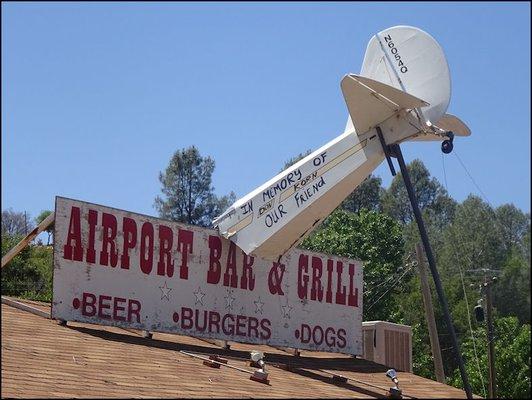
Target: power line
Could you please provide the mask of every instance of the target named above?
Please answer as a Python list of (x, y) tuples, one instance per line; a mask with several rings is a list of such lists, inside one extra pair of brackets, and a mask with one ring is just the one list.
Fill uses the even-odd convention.
[[(495, 229), (495, 231), (501, 240), (504, 244), (505, 240), (506, 240), (502, 233), (505, 228), (495, 213), (493, 206), (487, 197), (476, 182), (472, 175), (467, 168), (461, 159), (455, 151), (455, 155), (460, 163), (462, 167), (474, 185), (481, 194), (488, 205), (491, 212), (487, 212), (493, 223), (498, 226), (499, 229)], [(444, 172), (445, 174), (445, 169)]]
[(472, 182), (488, 205), (491, 213), (489, 213), (492, 220), (499, 228), (499, 230), (496, 230), (497, 233), (502, 240), (505, 241), (505, 239), (502, 235), (502, 231), (504, 230), (504, 227), (495, 214), (494, 207), (487, 197), (476, 182), (472, 175), (456, 152), (456, 151), (453, 152), (464, 170)]
[[(399, 279), (397, 279), (397, 275), (394, 274), (387, 279), (383, 282), (376, 286), (374, 289), (383, 285), (383, 284), (387, 284), (391, 282), (391, 285), (384, 286), (384, 290), (379, 293), (373, 293), (371, 297), (366, 300), (366, 304), (371, 302), (378, 296), (380, 296), (378, 300), (372, 303), (372, 306), (380, 300), (383, 296), (380, 295), (383, 293), (388, 293), (392, 287), (393, 288), (399, 281)], [(411, 268), (417, 264), (413, 263), (415, 264), (410, 263), (409, 265), (407, 262), (406, 266), (407, 270)], [(407, 260), (412, 256), (412, 252), (407, 256)]]
[[(483, 395), (486, 398), (486, 391), (485, 384), (476, 347), (476, 341), (474, 335), (471, 321), (471, 317), (469, 308), (469, 304), (464, 281), (463, 272), (461, 267), (460, 262), (457, 262), (460, 274), (460, 278), (465, 301), (466, 303), (467, 316), (470, 334), (472, 341), (474, 354), (477, 366), (478, 373), (482, 385)], [(445, 165), (445, 161), (442, 152), (442, 160), (444, 175), (444, 180), (447, 193), (448, 191), (447, 181), (446, 174)], [(456, 252), (456, 248), (453, 244), (452, 247), (456, 257), (458, 260), (458, 256)], [(472, 264), (472, 260), (470, 258), (470, 264)], [(454, 235), (450, 236), (454, 239)], [(463, 243), (462, 239), (459, 243)], [(449, 224), (452, 226), (452, 223)]]
[(444, 181), (447, 192), (448, 192), (447, 176), (446, 174), (445, 161), (445, 157), (443, 152), (442, 151), (441, 155), (443, 170), (444, 177)]
[[(496, 233), (503, 242), (504, 243), (506, 241), (502, 233), (505, 228), (495, 213), (493, 206), (472, 175), (467, 168), (465, 164), (455, 150), (454, 154), (467, 175), (488, 206), (488, 212), (486, 212), (491, 220), (493, 222), (497, 229), (495, 229)], [(469, 322), (472, 339), (473, 347), (478, 365), (478, 357), (476, 353), (476, 348), (470, 321)], [(487, 344), (489, 345), (495, 341), (496, 336), (492, 334), (492, 338), (487, 337)], [(512, 332), (513, 337), (517, 331), (522, 326), (518, 325)], [(445, 164), (443, 162), (444, 170), (444, 178), (447, 186), (446, 177)], [(466, 304), (469, 317), (469, 306), (466, 298)], [(462, 283), (463, 286), (463, 276), (460, 268)], [(464, 241), (460, 240), (461, 245), (464, 246)], [(482, 380), (484, 393), (485, 393), (484, 384)], [(474, 264), (470, 259), (470, 265)], [(464, 286), (464, 297), (466, 297)], [(456, 233), (460, 234), (459, 229)], [(500, 269), (495, 271), (500, 272)]]
[(491, 204), (487, 197), (477, 184), (475, 180), (469, 172), (467, 168), (459, 156), (456, 151), (453, 152), (455, 156), (456, 157), (468, 176), (474, 185), (483, 197), (486, 202), (491, 206)]
[(466, 305), (468, 319), (468, 323), (472, 340), (473, 348), (475, 357), (480, 378), (482, 386), (483, 392), (484, 397), (486, 397), (486, 392), (485, 385), (482, 372), (481, 371), (480, 363), (476, 348), (476, 341), (474, 335), (471, 321), (470, 308), (464, 282), (463, 273), (462, 269), (459, 263), (458, 264), (460, 273), (460, 277)]
[[(395, 275), (391, 275), (391, 276), (382, 282), (372, 288), (372, 290), (374, 290), (383, 285), (387, 283), (388, 283), (395, 278)], [(406, 260), (406, 261), (410, 260), (413, 255), (413, 252), (411, 252), (407, 255)]]
[(381, 296), (366, 309), (366, 311), (369, 311), (374, 305), (378, 303), (381, 298), (385, 296), (388, 292), (394, 288), (396, 284), (400, 282), (403, 277), (413, 268), (414, 264), (411, 264), (399, 278), (394, 282), (390, 285), (389, 289), (384, 292)]

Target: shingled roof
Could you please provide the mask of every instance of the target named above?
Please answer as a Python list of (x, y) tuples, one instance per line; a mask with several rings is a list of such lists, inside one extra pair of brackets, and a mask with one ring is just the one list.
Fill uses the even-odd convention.
[[(273, 347), (231, 343), (231, 348), (226, 350), (214, 344), (195, 338), (154, 332), (152, 339), (142, 337), (140, 332), (81, 323), (69, 322), (67, 326), (60, 326), (57, 322), (2, 303), (1, 355), (1, 398), (10, 397), (161, 397), (288, 398), (384, 398), (392, 382), (384, 375), (388, 367), (341, 354), (304, 351), (298, 357)], [(399, 371), (398, 376), (404, 398), (465, 398), (464, 391), (409, 373)], [(249, 365), (250, 350), (264, 351), (269, 377), (269, 384), (252, 381), (249, 374), (256, 369)], [(204, 365), (202, 360), (184, 353), (189, 353), (202, 357), (217, 355), (227, 360), (228, 367), (214, 368)], [(49, 314), (49, 304), (17, 300)]]

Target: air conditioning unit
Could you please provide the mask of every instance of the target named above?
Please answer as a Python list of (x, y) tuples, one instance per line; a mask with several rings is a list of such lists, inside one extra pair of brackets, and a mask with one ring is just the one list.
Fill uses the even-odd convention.
[(412, 330), (410, 326), (381, 321), (370, 321), (362, 323), (363, 337), (363, 358), (401, 371), (412, 372)]

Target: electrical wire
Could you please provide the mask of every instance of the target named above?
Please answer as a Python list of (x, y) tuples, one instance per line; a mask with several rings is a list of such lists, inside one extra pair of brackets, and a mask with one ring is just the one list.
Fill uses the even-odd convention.
[[(461, 282), (465, 301), (466, 303), (467, 316), (470, 333), (472, 341), (474, 354), (477, 366), (478, 373), (482, 386), (483, 392), (483, 396), (486, 397), (486, 391), (484, 379), (481, 369), (480, 363), (476, 347), (476, 341), (474, 335), (471, 321), (471, 317), (469, 308), (469, 304), (464, 281), (463, 272), (459, 261), (457, 264), (459, 269)], [(444, 176), (445, 188), (448, 193), (448, 188), (446, 174), (445, 164), (445, 160), (442, 152), (442, 161)], [(456, 257), (458, 260), (458, 256), (456, 252), (456, 248), (453, 243), (452, 246)], [(464, 243), (461, 239), (459, 243)], [(453, 239), (455, 235), (451, 235)], [(451, 228), (453, 223), (450, 223)], [(472, 261), (470, 258), (470, 263)]]
[(476, 341), (474, 335), (471, 321), (470, 308), (464, 282), (463, 273), (461, 266), (458, 263), (459, 267), (460, 277), (466, 305), (468, 319), (468, 323), (473, 346), (473, 349), (476, 361), (478, 371), (482, 386), (483, 392), (484, 397), (486, 397), (486, 393), (485, 384), (481, 370), (480, 363), (476, 348)]
[[(375, 286), (371, 289), (373, 291), (378, 288), (385, 284), (389, 283), (389, 282), (395, 278), (395, 275), (391, 275), (391, 276), (382, 282)], [(412, 251), (411, 253), (408, 254), (406, 258), (407, 262), (413, 255)]]
[[(488, 205), (491, 212), (488, 213), (497, 229), (495, 231), (505, 243), (505, 239), (503, 233), (504, 227), (495, 214), (495, 212), (491, 203), (485, 194), (475, 180), (458, 154), (455, 149), (453, 153), (460, 164), (471, 181)], [(486, 397), (486, 390), (482, 372), (481, 373), (480, 363), (477, 352), (473, 330), (471, 323), (471, 318), (469, 309), (469, 305), (465, 288), (463, 273), (460, 263), (457, 263), (460, 271), (460, 278), (465, 299), (468, 317), (469, 329), (471, 336), (478, 372), (481, 380), (484, 397)], [(449, 191), (447, 185), (447, 174), (445, 168), (445, 160), (442, 153), (442, 162), (445, 185), (447, 192)], [(475, 265), (465, 250), (464, 253), (467, 258), (471, 266)], [(462, 237), (458, 238), (463, 250), (465, 249)], [(518, 325), (512, 332), (512, 336), (522, 327)], [(495, 340), (495, 334), (492, 339), (487, 342), (488, 345)], [(455, 250), (455, 257), (457, 257), (456, 248), (453, 246)], [(459, 229), (456, 233), (461, 236)], [(452, 227), (452, 223), (449, 225)]]
[(414, 265), (415, 264), (411, 264), (397, 280), (393, 282), (385, 292), (374, 302), (369, 306), (367, 307), (366, 311), (369, 311), (374, 305), (378, 303), (380, 299), (384, 297), (388, 292), (394, 288), (396, 284), (400, 282), (403, 277), (409, 272), (411, 271)]
[[(378, 286), (382, 286), (385, 282), (387, 284), (382, 291), (377, 291), (376, 293), (372, 293), (372, 296), (365, 301), (365, 303), (372, 303), (372, 305), (381, 299), (383, 293), (388, 293), (392, 287), (393, 288), (398, 282), (398, 280), (397, 275), (393, 275), (384, 282), (378, 285)], [(380, 298), (377, 301), (373, 302), (373, 300), (378, 297)], [(392, 284), (388, 285), (390, 282)]]
[(491, 205), (491, 204), (484, 193), (480, 188), (472, 176), (469, 172), (465, 165), (455, 150), (453, 153), (458, 160), (461, 165), (472, 182), (476, 188), (480, 193), (483, 197), (486, 202)]
[(471, 174), (458, 154), (454, 151), (455, 156), (475, 187), (482, 196), (485, 201), (489, 206), (491, 213), (489, 213), (492, 220), (499, 228), (497, 232), (502, 240), (505, 241), (505, 239), (502, 235), (502, 231), (504, 230), (504, 227), (495, 214), (493, 205), (492, 204), (484, 193), (479, 186)]
[(443, 151), (441, 154), (442, 162), (443, 172), (444, 178), (444, 182), (447, 193), (448, 191), (447, 176), (446, 172), (445, 163), (445, 159)]
[[(455, 150), (454, 152), (455, 156), (458, 160), (464, 170), (472, 182), (484, 199), (489, 206), (492, 212), (488, 213), (492, 219), (495, 224), (499, 226), (499, 230), (496, 231), (500, 236), (501, 239), (506, 240), (502, 235), (502, 231), (504, 227), (498, 219), (495, 214), (493, 210), (493, 206), (487, 197), (481, 189), (465, 165), (465, 164), (459, 156)], [(522, 327), (518, 326), (512, 333), (512, 335), (519, 329)], [(494, 336), (488, 343), (488, 344), (495, 340), (495, 334)]]

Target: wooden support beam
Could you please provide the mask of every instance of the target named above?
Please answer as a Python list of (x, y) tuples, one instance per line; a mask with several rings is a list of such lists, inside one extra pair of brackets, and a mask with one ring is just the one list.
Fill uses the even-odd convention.
[(423, 250), (420, 243), (416, 243), (416, 250), (420, 280), (425, 311), (425, 315), (427, 323), (435, 371), (436, 380), (441, 383), (445, 383), (445, 377), (441, 354), (441, 352), (435, 319), (430, 288), (428, 282)]
[(2, 257), (1, 264), (1, 268), (3, 268), (19, 253), (37, 236), (48, 228), (54, 223), (55, 213), (52, 213), (47, 217), (23, 239), (7, 253)]
[(220, 347), (225, 350), (229, 350), (230, 349), (230, 345), (228, 341), (225, 340), (211, 339), (200, 337), (196, 337), (196, 339), (212, 344), (216, 346)]
[(299, 349), (295, 348), (284, 347), (278, 346), (270, 346), (277, 349), (288, 353), (296, 357), (300, 357), (300, 353)]
[(19, 302), (15, 300), (10, 299), (2, 295), (1, 300), (2, 303), (15, 308), (31, 313), (44, 318), (49, 319), (51, 318), (50, 313), (48, 313), (37, 308), (33, 307), (30, 305)]

